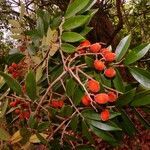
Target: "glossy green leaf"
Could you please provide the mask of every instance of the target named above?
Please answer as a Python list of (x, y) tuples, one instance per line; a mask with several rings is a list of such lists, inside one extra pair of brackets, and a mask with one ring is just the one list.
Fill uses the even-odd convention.
[(135, 48), (128, 53), (125, 58), (124, 64), (127, 65), (131, 64), (142, 58), (149, 50), (150, 48), (150, 44), (145, 44), (141, 45)]
[(106, 141), (110, 143), (111, 144), (113, 144), (117, 142), (113, 136), (108, 132), (101, 130), (91, 125), (90, 126), (91, 131), (92, 130), (94, 134)]
[(3, 118), (6, 112), (8, 105), (8, 99), (6, 99), (4, 104), (1, 110), (0, 114), (0, 118)]
[(93, 28), (94, 27), (90, 27), (86, 26), (84, 28), (80, 33), (82, 36), (86, 36)]
[(43, 122), (39, 124), (37, 128), (38, 132), (42, 132), (48, 129), (49, 127), (50, 129), (50, 122)]
[(120, 131), (121, 129), (121, 128), (111, 125), (110, 125), (107, 123), (103, 123), (99, 121), (93, 120), (88, 119), (87, 122), (91, 125), (99, 129), (106, 131)]
[(72, 99), (74, 104), (76, 105), (80, 104), (81, 100), (82, 96), (83, 98), (84, 92), (81, 87), (78, 86), (74, 91), (74, 94), (73, 99)]
[(129, 67), (130, 72), (135, 79), (144, 87), (148, 89), (150, 89), (150, 72), (142, 69), (141, 68), (133, 67)]
[(144, 126), (146, 129), (150, 129), (150, 123), (146, 120), (144, 118), (141, 113), (140, 113), (135, 109), (137, 108), (133, 108), (135, 114), (139, 120)]
[[(83, 116), (88, 119), (100, 121), (101, 119), (99, 113), (96, 113), (94, 110), (90, 109), (85, 109), (87, 110), (83, 110), (82, 113)], [(120, 115), (120, 113), (116, 112), (111, 112), (110, 117), (110, 119), (112, 119)]]
[(31, 71), (27, 74), (26, 81), (26, 87), (27, 95), (28, 95), (30, 99), (35, 100), (37, 98), (36, 91), (36, 83), (35, 74)]
[(38, 17), (37, 22), (37, 28), (38, 32), (42, 38), (43, 34), (44, 36), (44, 23), (42, 18), (40, 17)]
[(20, 53), (14, 53), (16, 54), (12, 54), (5, 57), (5, 59), (8, 65), (12, 64), (14, 61), (14, 63), (18, 63), (26, 56)]
[(70, 116), (73, 112), (73, 108), (69, 105), (65, 105), (60, 111), (60, 115), (64, 117)]
[(15, 92), (19, 95), (22, 93), (21, 87), (17, 80), (16, 80), (8, 75), (0, 71), (0, 76), (2, 76), (5, 80), (8, 86)]
[(125, 89), (124, 86), (123, 81), (120, 74), (118, 70), (116, 68), (116, 75), (114, 79), (113, 78), (113, 82), (115, 89), (119, 91), (124, 93)]
[(80, 14), (91, 9), (93, 5), (98, 1), (96, 0), (91, 0), (86, 7), (79, 12)]
[(117, 47), (115, 52), (116, 54), (116, 60), (119, 61), (123, 58), (127, 51), (130, 45), (131, 39), (131, 35), (127, 35), (129, 36), (124, 37), (120, 42)]
[(2, 128), (0, 128), (0, 139), (4, 141), (9, 141), (10, 137), (9, 133), (7, 131)]
[(100, 74), (102, 84), (104, 84), (106, 86), (111, 87), (111, 81), (108, 77), (107, 79), (103, 74)]
[(33, 129), (35, 129), (37, 127), (37, 123), (36, 118), (32, 115), (30, 115), (30, 117), (28, 121), (28, 126)]
[(74, 79), (72, 78), (71, 78), (67, 80), (66, 83), (66, 92), (69, 97), (73, 97), (75, 88), (76, 88), (76, 84), (77, 85)]
[(76, 131), (76, 130), (78, 126), (79, 120), (79, 116), (74, 116), (71, 120), (70, 125), (72, 130), (75, 131)]
[(86, 136), (86, 140), (87, 139), (92, 143), (94, 143), (93, 137), (92, 136), (90, 132), (89, 133), (89, 129), (87, 125), (83, 120), (82, 123), (82, 133), (85, 138)]
[(149, 105), (150, 103), (150, 92), (148, 91), (143, 92), (137, 93), (133, 99), (132, 103), (129, 105), (137, 107), (140, 106)]
[(88, 56), (85, 56), (85, 63), (86, 63), (88, 67), (93, 67), (94, 61), (95, 60)]
[(89, 17), (88, 15), (84, 16), (85, 15), (77, 15), (79, 16), (72, 17), (66, 20), (64, 24), (63, 25), (63, 29), (65, 30), (69, 30), (74, 29), (83, 25), (88, 21)]
[(83, 1), (79, 0), (75, 0), (68, 6), (65, 16), (65, 18), (68, 18), (73, 16), (81, 10), (83, 9), (89, 4), (90, 0), (85, 0)]
[(119, 120), (119, 124), (125, 132), (129, 134), (130, 136), (134, 135), (137, 130), (136, 129), (133, 123), (129, 117), (128, 116), (126, 112), (122, 109), (119, 110), (121, 114), (121, 118)]
[(85, 24), (88, 25), (95, 14), (97, 13), (98, 9), (90, 9), (87, 13), (88, 16), (89, 14), (89, 18), (87, 23)]
[(119, 107), (124, 106), (128, 104), (132, 101), (134, 96), (135, 96), (136, 88), (133, 89), (125, 93), (118, 98), (117, 103), (116, 101), (117, 106), (121, 106)]
[(67, 43), (63, 43), (61, 46), (62, 51), (68, 53), (73, 53), (77, 50), (76, 49), (73, 45)]
[(75, 32), (64, 32), (61, 37), (63, 41), (68, 42), (76, 42), (84, 40), (85, 38), (79, 34)]

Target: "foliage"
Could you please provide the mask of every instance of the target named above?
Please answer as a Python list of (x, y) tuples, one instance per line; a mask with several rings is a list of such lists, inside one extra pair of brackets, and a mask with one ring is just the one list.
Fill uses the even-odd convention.
[[(92, 44), (86, 39), (84, 31), (88, 29), (88, 25), (90, 20), (97, 11), (97, 9), (90, 9), (94, 3), (88, 0), (82, 1), (76, 0), (72, 3), (70, 3), (65, 14), (56, 11), (53, 15), (44, 10), (37, 10), (36, 26), (32, 30), (21, 25), (24, 18), (23, 11), (23, 6), (20, 12), (20, 21), (14, 20), (9, 21), (13, 28), (22, 27), (22, 31), (13, 31), (13, 35), (20, 41), (16, 52), (10, 53), (5, 59), (5, 67), (0, 74), (0, 100), (2, 103), (0, 110), (0, 117), (1, 121), (0, 130), (1, 134), (0, 139), (4, 141), (2, 149), (6, 149), (10, 146), (20, 149), (27, 149), (36, 148), (37, 144), (44, 148), (54, 149), (56, 145), (58, 149), (71, 149), (72, 147), (78, 149), (93, 149), (93, 145), (96, 147), (99, 138), (103, 139), (113, 146), (119, 145), (121, 136), (125, 134), (134, 135), (137, 130), (125, 108), (127, 106), (133, 110), (145, 128), (149, 128), (150, 126), (147, 120), (138, 112), (136, 106), (142, 109), (150, 104), (150, 75), (149, 71), (138, 66), (137, 61), (143, 57), (147, 53), (150, 48), (150, 44), (144, 44), (144, 45), (129, 49), (132, 38), (129, 34), (121, 40), (117, 47), (115, 52), (111, 51), (111, 47), (107, 47), (101, 42)], [(122, 75), (121, 69), (130, 72), (128, 76), (133, 77), (132, 82), (124, 79)], [(95, 62), (95, 60), (100, 61), (100, 65)], [(120, 135), (119, 139), (116, 134)]]

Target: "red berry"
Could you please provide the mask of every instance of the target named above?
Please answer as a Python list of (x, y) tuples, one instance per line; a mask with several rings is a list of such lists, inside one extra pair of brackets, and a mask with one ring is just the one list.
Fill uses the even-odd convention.
[(24, 119), (23, 113), (20, 113), (19, 115), (19, 119), (22, 120)]
[(93, 80), (89, 80), (87, 83), (87, 86), (90, 91), (94, 93), (97, 93), (100, 89), (100, 85), (98, 81)]
[(56, 108), (62, 108), (64, 104), (64, 101), (60, 100), (52, 100), (52, 102), (50, 104), (51, 107)]
[(107, 92), (109, 99), (108, 101), (111, 102), (115, 102), (117, 99), (117, 95), (113, 92), (109, 92), (108, 94)]
[(92, 44), (90, 47), (90, 51), (94, 53), (98, 53), (100, 51), (101, 47), (102, 46), (98, 43), (94, 43), (96, 44)]
[(9, 105), (12, 107), (16, 107), (16, 102), (14, 100), (12, 103), (11, 101)]
[(85, 106), (89, 106), (91, 101), (90, 102), (90, 98), (86, 95), (84, 95), (81, 100), (82, 102)]
[(31, 114), (27, 111), (23, 112), (23, 118), (27, 120), (29, 119), (30, 115)]
[(29, 107), (29, 103), (27, 103), (23, 102), (22, 104), (21, 102), (21, 106), (24, 108), (28, 108)]
[(95, 59), (94, 64), (95, 69), (100, 71), (104, 70), (105, 66), (105, 64), (100, 60), (96, 60)]
[(62, 108), (64, 104), (64, 101), (60, 100), (59, 99), (58, 104), (59, 108)]
[(20, 114), (20, 109), (16, 109), (15, 112), (15, 114)]
[(100, 119), (103, 121), (105, 121), (109, 120), (110, 116), (110, 113), (108, 109), (103, 110), (100, 114)]
[(104, 71), (105, 76), (109, 78), (113, 78), (116, 74), (116, 72), (114, 68), (111, 67), (109, 68)]
[(14, 68), (11, 66), (8, 67), (8, 72), (11, 73), (14, 71)]
[(18, 65), (16, 63), (12, 63), (11, 67), (12, 66), (15, 70), (16, 69)]
[(111, 52), (107, 53), (104, 55), (105, 60), (109, 62), (111, 62), (115, 60), (116, 58), (116, 54)]
[(12, 74), (13, 78), (17, 78), (19, 76), (18, 72), (13, 72)]
[(20, 104), (21, 100), (19, 99), (17, 99), (15, 100), (16, 104)]
[(111, 52), (108, 50), (110, 49), (104, 48), (99, 51), (104, 55)]
[(91, 43), (87, 40), (85, 40), (81, 42), (79, 46), (82, 47), (87, 47), (91, 45)]
[(107, 94), (105, 93), (101, 93), (96, 95), (95, 94), (94, 100), (99, 104), (104, 104), (108, 102), (109, 98)]
[(26, 49), (26, 47), (24, 46), (20, 46), (18, 47), (21, 52), (24, 52)]

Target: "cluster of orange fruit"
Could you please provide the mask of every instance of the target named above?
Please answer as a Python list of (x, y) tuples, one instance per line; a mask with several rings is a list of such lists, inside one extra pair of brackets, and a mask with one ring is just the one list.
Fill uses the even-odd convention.
[[(115, 77), (116, 73), (115, 69), (112, 67), (107, 67), (111, 62), (115, 61), (116, 57), (116, 54), (112, 52), (107, 48), (102, 48), (102, 46), (98, 43), (92, 44), (87, 40), (86, 40), (82, 42), (79, 47), (83, 47), (83, 49), (79, 49), (79, 50), (81, 53), (85, 53), (87, 49), (91, 52), (93, 53), (97, 53), (101, 55), (101, 59), (97, 59), (95, 60), (93, 65), (96, 70), (102, 72), (100, 73), (104, 72), (104, 75), (108, 78), (110, 79)], [(98, 93), (100, 90), (100, 83), (97, 81), (93, 79), (89, 79), (87, 83), (87, 87), (89, 91), (90, 92), (94, 93), (94, 96), (93, 100), (98, 104), (105, 104), (109, 102), (111, 103), (116, 101), (118, 97), (117, 94), (117, 93), (110, 91), (106, 93)], [(101, 120), (106, 121), (109, 119), (110, 115), (109, 111), (107, 108), (100, 113), (100, 116)], [(85, 94), (82, 98), (82, 103), (86, 106), (90, 106), (91, 102), (90, 98)]]

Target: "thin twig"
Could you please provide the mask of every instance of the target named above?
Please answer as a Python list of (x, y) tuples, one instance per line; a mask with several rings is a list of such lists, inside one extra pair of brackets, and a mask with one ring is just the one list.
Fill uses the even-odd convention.
[(37, 115), (36, 114), (41, 106), (41, 105), (49, 92), (54, 84), (58, 82), (66, 73), (66, 71), (63, 71), (61, 75), (55, 80), (50, 84), (45, 93), (41, 99), (35, 111), (35, 114), (33, 115)]

